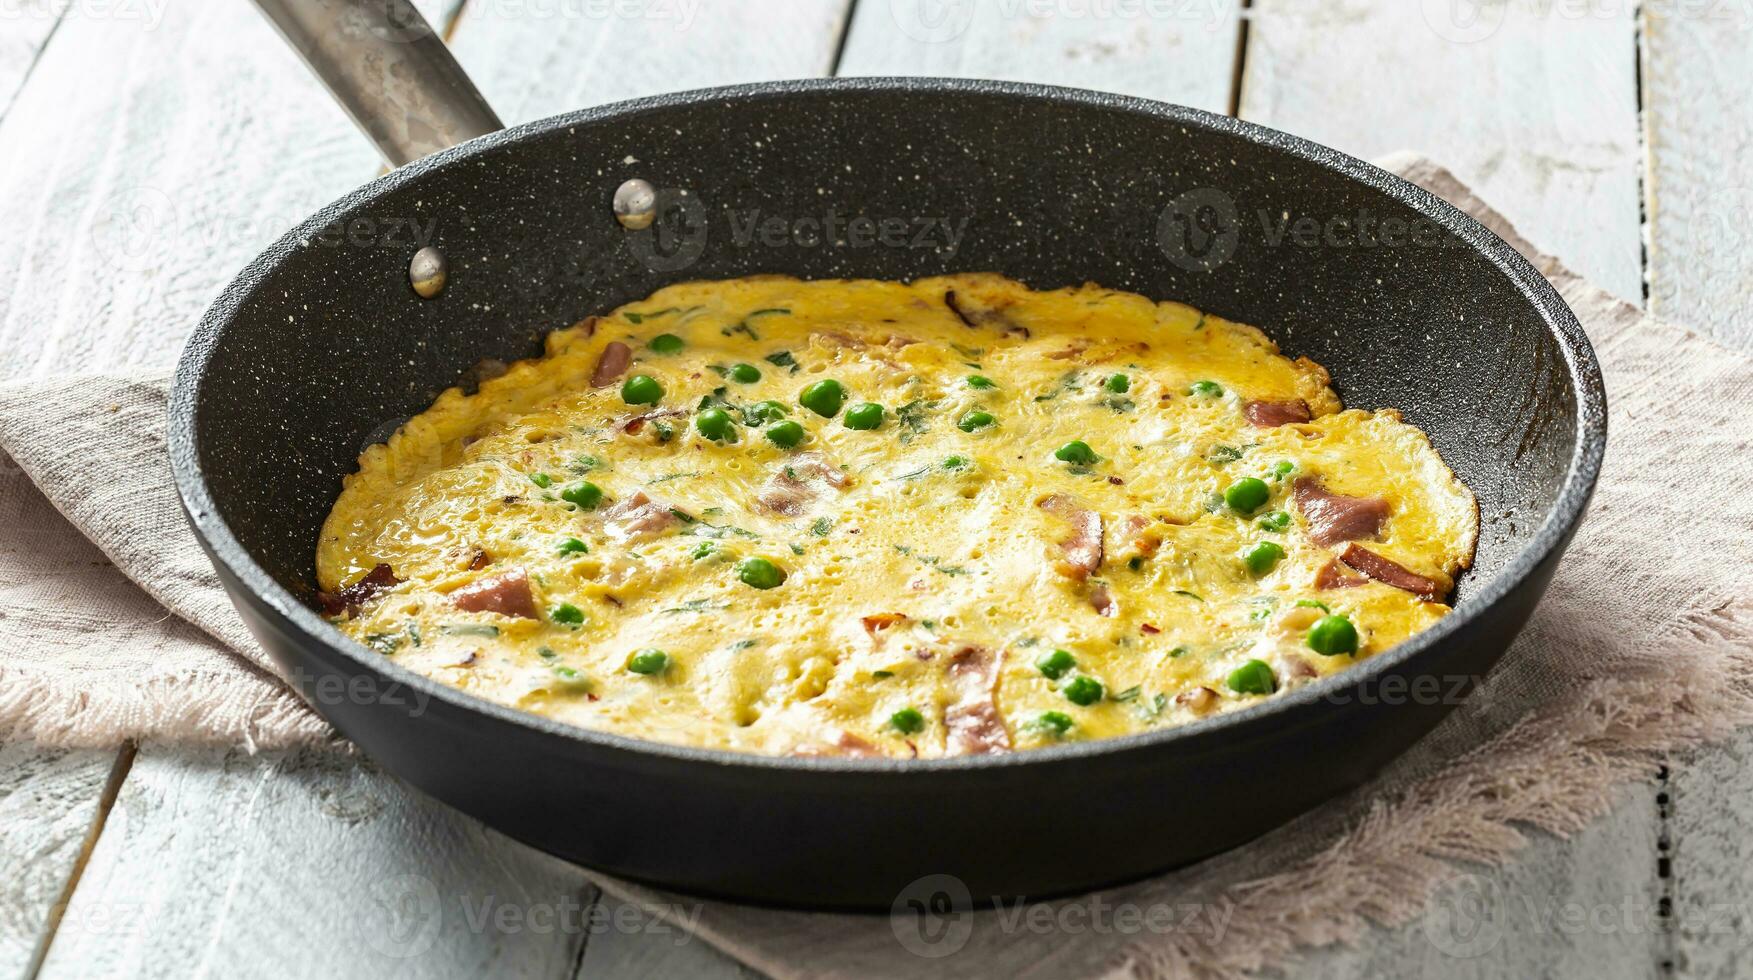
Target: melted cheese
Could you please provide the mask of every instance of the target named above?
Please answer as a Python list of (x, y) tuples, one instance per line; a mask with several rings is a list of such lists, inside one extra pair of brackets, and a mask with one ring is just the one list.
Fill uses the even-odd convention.
[[(410, 668), (474, 694), (568, 722), (649, 739), (764, 753), (814, 752), (935, 756), (967, 749), (952, 733), (960, 709), (986, 699), (1002, 727), (987, 732), (1014, 749), (1140, 731), (1256, 702), (1225, 682), (1248, 659), (1268, 664), (1279, 691), (1350, 666), (1433, 624), (1449, 607), (1378, 582), (1320, 591), (1313, 582), (1339, 548), (1314, 545), (1289, 490), (1296, 477), (1318, 477), (1334, 493), (1385, 498), (1390, 516), (1370, 549), (1447, 588), (1471, 559), (1478, 525), (1474, 500), (1419, 432), (1390, 411), (1344, 411), (1318, 365), (1284, 358), (1262, 332), (1178, 305), (1092, 287), (1038, 293), (998, 276), (966, 275), (905, 283), (762, 278), (682, 284), (549, 337), (545, 358), (517, 364), (470, 395), (454, 389), (361, 458), (324, 527), (317, 557), (319, 585), (333, 591), (386, 563), (403, 582), (337, 622), (342, 630)], [(704, 439), (691, 424), (704, 401), (731, 411), (774, 399), (807, 431), (802, 446), (783, 450), (740, 420), (731, 443)], [(449, 597), (457, 588), (516, 569), (528, 572), (540, 619), (458, 610)], [(590, 385), (606, 345), (632, 347), (632, 369), (662, 384), (661, 417), (628, 424), (654, 407), (625, 405), (619, 383)], [(886, 408), (880, 428), (861, 432), (798, 405), (803, 386), (830, 377), (848, 390), (847, 407), (872, 401)], [(1084, 578), (1061, 545), (1076, 528), (1042, 501), (1057, 495), (1102, 518), (1102, 563)], [(1319, 656), (1305, 640), (1319, 603), (1351, 620), (1362, 638), (1357, 656)], [(657, 534), (630, 534), (604, 512), (641, 492), (677, 517)], [(1306, 401), (1312, 421), (1258, 429), (1241, 412), (1247, 399)], [(1222, 504), (1222, 490), (1248, 475), (1266, 480), (1272, 499), (1256, 513), (1241, 516)], [(760, 591), (739, 580), (738, 561), (763, 556), (785, 572), (783, 585)], [(1281, 544), (1286, 556), (1264, 575), (1251, 574), (1238, 556), (1261, 540)], [(646, 647), (665, 650), (671, 663), (657, 676), (629, 672), (628, 657)], [(604, 505), (584, 511), (560, 496), (586, 479), (605, 491)], [(1064, 693), (1076, 676), (1099, 680), (1105, 696), (1084, 706)], [(1077, 439), (1101, 457), (1088, 467), (1059, 461), (1053, 451)], [(1054, 681), (1036, 663), (1057, 648), (1071, 653), (1077, 667)], [(921, 713), (923, 729), (903, 733), (890, 720), (905, 707)], [(969, 433), (956, 424), (970, 411), (990, 412), (996, 424)], [(796, 504), (781, 514), (760, 502), (777, 484)], [(663, 333), (683, 339), (680, 351), (660, 354), (649, 342)], [(1261, 527), (1261, 514), (1290, 512), (1282, 533)], [(739, 363), (761, 371), (754, 384), (725, 377)], [(579, 624), (553, 621), (563, 603), (583, 613)], [(1220, 395), (1190, 394), (1196, 381), (1216, 382)], [(1054, 711), (1072, 722), (1064, 732), (1040, 720)], [(1105, 384), (1116, 373), (1129, 379), (1123, 394)]]

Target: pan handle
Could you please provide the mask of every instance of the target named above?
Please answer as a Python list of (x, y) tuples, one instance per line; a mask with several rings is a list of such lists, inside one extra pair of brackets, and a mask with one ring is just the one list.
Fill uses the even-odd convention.
[(400, 166), (460, 142), (504, 128), (502, 123), (453, 57), (443, 41), (409, 0), (255, 0), (256, 4), (392, 166)]

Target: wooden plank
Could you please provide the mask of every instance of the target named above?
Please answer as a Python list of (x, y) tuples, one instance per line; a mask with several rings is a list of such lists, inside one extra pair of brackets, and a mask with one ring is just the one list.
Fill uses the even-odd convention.
[(1753, 8), (1733, 4), (1689, 5), (1648, 4), (1642, 41), (1646, 138), (1649, 160), (1647, 191), (1649, 305), (1653, 313), (1708, 333), (1739, 350), (1753, 350), (1753, 173), (1748, 164), (1753, 148)]
[(114, 751), (50, 752), (25, 744), (0, 745), (0, 867), (7, 869), (0, 881), (0, 976), (25, 976), (78, 864), (98, 810), (99, 799), (117, 757)]
[[(1629, 5), (1595, 5), (1580, 19), (1564, 4), (1297, 3), (1292, 0), (1254, 0), (1239, 104), (1242, 117), (1298, 133), (1366, 158), (1405, 148), (1424, 152), (1457, 172), (1540, 246), (1555, 253), (1609, 289), (1638, 301), (1642, 291), (1635, 32)], [(1319, 976), (1648, 976), (1665, 957), (1666, 938), (1647, 917), (1640, 928), (1566, 930), (1547, 914), (1575, 907), (1593, 912), (1623, 906), (1651, 913), (1663, 898), (1655, 846), (1662, 829), (1653, 784), (1628, 787), (1620, 807), (1570, 842), (1541, 837), (1507, 869), (1481, 871), (1465, 883), (1486, 900), (1502, 938), (1487, 949), (1461, 945), (1454, 954), (1436, 945), (1457, 895), (1439, 895), (1430, 917), (1403, 930), (1375, 932), (1362, 950), (1332, 949), (1308, 956), (1303, 967)], [(1449, 11), (1479, 11), (1484, 19), (1449, 21)]]
[(839, 68), (842, 75), (926, 75), (993, 78), (1091, 88), (1147, 97), (1222, 112), (1228, 107), (1241, 4), (1235, 0), (1142, 0), (1136, 3), (1108, 3), (1068, 0), (866, 0), (858, 5)]
[[(1435, 892), (1422, 918), (1400, 929), (1372, 929), (1357, 948), (1341, 947), (1311, 953), (1290, 964), (1285, 973), (1306, 980), (1339, 980), (1358, 977), (1417, 977), (1468, 980), (1533, 977), (1641, 980), (1661, 972), (1663, 926), (1659, 898), (1646, 886), (1654, 877), (1652, 822), (1648, 820), (1601, 819), (1568, 841), (1538, 835), (1515, 863), (1500, 869), (1461, 868)], [(1615, 813), (1651, 812), (1653, 803), (1642, 787), (1629, 787), (1618, 796)], [(1643, 873), (1642, 879), (1624, 874), (1628, 867)]]
[[(373, 174), (377, 157), (250, 3), (175, 3), (162, 5), (163, 20), (150, 26), (70, 15), (36, 64), (29, 83), (0, 124), (0, 279), (0, 375), (170, 365), (209, 300), (249, 258), (299, 220)], [(440, 13), (454, 0), (427, 5)]]
[(579, 871), (528, 848), (517, 846), (452, 810), (424, 800), (358, 758), (325, 752), (247, 754), (225, 750), (175, 750), (143, 747), (111, 813), (43, 966), (43, 977), (328, 976), (570, 976), (589, 933), (585, 911), (595, 894)]
[(1506, 3), (1310, 3), (1293, 0), (1254, 0), (1240, 104), (1242, 117), (1291, 131), (1364, 158), (1404, 149), (1426, 153), (1468, 181), (1537, 245), (1554, 252), (1605, 288), (1634, 301), (1642, 300), (1639, 177), (1641, 167), (1632, 4)]
[(63, 10), (45, 0), (30, 0), (25, 3), (15, 3), (10, 9), (8, 15), (0, 19), (0, 119), (4, 117), (14, 98), (24, 83), (43, 48), (63, 16)]
[(473, 3), (464, 8), (452, 40), (453, 52), (506, 123), (527, 121), (586, 106), (664, 92), (758, 80), (818, 76), (830, 72), (849, 0), (629, 0), (614, 4), (568, 3), (547, 4)]
[(616, 980), (620, 978), (654, 978), (685, 977), (694, 980), (751, 980), (762, 975), (728, 958), (707, 943), (619, 899), (605, 895), (600, 898), (593, 914), (602, 927), (593, 932), (575, 976), (580, 980)]
[[(1746, 161), (1753, 152), (1753, 60), (1753, 22), (1733, 5), (1696, 7), (1647, 5), (1642, 42), (1646, 142), (1649, 158), (1647, 190), (1649, 306), (1656, 314), (1696, 328), (1741, 351), (1753, 352), (1753, 184)], [(1670, 959), (1684, 976), (1729, 978), (1753, 974), (1753, 950), (1747, 939), (1753, 879), (1748, 831), (1753, 819), (1753, 732), (1671, 761), (1666, 849), (1673, 906)]]

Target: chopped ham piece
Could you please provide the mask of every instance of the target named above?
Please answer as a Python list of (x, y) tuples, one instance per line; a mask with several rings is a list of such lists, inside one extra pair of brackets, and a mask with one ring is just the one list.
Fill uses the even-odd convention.
[(858, 758), (879, 758), (887, 756), (879, 747), (867, 740), (853, 733), (842, 730), (833, 743), (801, 746), (793, 751), (794, 756), (840, 756)]
[(1152, 519), (1138, 515), (1127, 515), (1109, 530), (1116, 542), (1109, 550), (1112, 554), (1147, 558), (1153, 556), (1161, 546), (1162, 540), (1159, 534), (1150, 530), (1155, 523)]
[(1310, 537), (1317, 544), (1325, 546), (1362, 538), (1376, 538), (1389, 513), (1389, 504), (1381, 498), (1344, 496), (1327, 492), (1314, 477), (1301, 477), (1293, 484), (1293, 498), (1310, 525)]
[(946, 709), (947, 747), (950, 753), (960, 755), (1001, 753), (1009, 750), (1012, 742), (994, 701), (1000, 660), (988, 648), (970, 645), (958, 649), (948, 660), (948, 671), (958, 691), (959, 698)]
[(472, 612), (488, 612), (503, 615), (533, 619), (537, 618), (534, 599), (526, 572), (521, 569), (513, 569), (501, 574), (476, 581), (455, 590), (450, 596), (452, 604), (459, 609)]
[(1413, 572), (1387, 558), (1351, 542), (1339, 555), (1340, 560), (1371, 578), (1396, 588), (1412, 593), (1429, 602), (1439, 601), (1442, 595), (1441, 587), (1438, 582)]
[(379, 563), (358, 580), (335, 593), (317, 592), (318, 603), (325, 614), (331, 616), (355, 613), (360, 605), (402, 582), (394, 574), (390, 565)]
[(669, 505), (651, 499), (642, 491), (638, 491), (618, 501), (601, 512), (608, 525), (609, 533), (618, 540), (625, 541), (656, 535), (679, 523), (680, 519)]
[(1083, 507), (1076, 499), (1064, 494), (1054, 494), (1042, 500), (1038, 505), (1044, 510), (1072, 525), (1073, 535), (1057, 543), (1063, 558), (1055, 563), (1057, 568), (1062, 574), (1080, 581), (1085, 579), (1101, 565), (1103, 558), (1103, 522), (1100, 515)]
[(1331, 559), (1317, 573), (1314, 583), (1316, 589), (1339, 589), (1360, 586), (1366, 583), (1367, 579), (1336, 559)]
[(755, 499), (766, 510), (785, 516), (798, 516), (805, 512), (818, 493), (813, 484), (820, 483), (838, 489), (846, 486), (849, 480), (840, 469), (830, 464), (820, 453), (800, 453), (771, 478)]
[(1118, 614), (1118, 603), (1108, 588), (1104, 585), (1097, 585), (1091, 592), (1089, 597), (1091, 606), (1102, 616), (1112, 618)]
[(1187, 708), (1195, 714), (1202, 715), (1206, 713), (1217, 704), (1218, 698), (1216, 692), (1206, 687), (1201, 686), (1192, 690), (1182, 692), (1175, 697), (1175, 703)]
[(591, 378), (591, 386), (596, 387), (604, 387), (619, 379), (631, 364), (632, 356), (631, 349), (624, 343), (616, 341), (606, 345), (600, 356)]
[(1276, 401), (1247, 401), (1243, 407), (1243, 415), (1253, 426), (1264, 428), (1271, 428), (1290, 423), (1302, 423), (1310, 421), (1312, 417), (1308, 404), (1301, 399)]

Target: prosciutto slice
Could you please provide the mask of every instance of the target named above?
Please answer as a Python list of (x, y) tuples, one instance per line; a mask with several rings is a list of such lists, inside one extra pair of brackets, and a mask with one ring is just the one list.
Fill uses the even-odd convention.
[(1341, 553), (1339, 559), (1349, 566), (1369, 577), (1385, 584), (1412, 593), (1429, 602), (1439, 601), (1442, 595), (1441, 585), (1434, 580), (1418, 574), (1381, 555), (1351, 542)]
[(1384, 499), (1372, 497), (1352, 497), (1330, 493), (1314, 477), (1301, 477), (1293, 484), (1293, 499), (1309, 523), (1311, 539), (1317, 544), (1327, 546), (1343, 541), (1377, 537), (1389, 513), (1389, 505)]
[(482, 579), (457, 589), (450, 596), (452, 604), (460, 610), (472, 612), (486, 612), (509, 616), (533, 619), (537, 618), (534, 600), (526, 571), (520, 569), (513, 569), (498, 575)]
[(317, 592), (318, 603), (325, 614), (333, 616), (355, 612), (359, 606), (401, 582), (394, 574), (390, 565), (379, 563), (358, 580), (336, 593)]
[(1100, 515), (1084, 507), (1073, 497), (1063, 494), (1054, 494), (1041, 501), (1038, 505), (1048, 513), (1070, 523), (1073, 534), (1057, 543), (1062, 558), (1055, 564), (1061, 573), (1080, 581), (1084, 580), (1101, 565), (1103, 558), (1103, 521)]
[(673, 509), (667, 504), (652, 500), (642, 491), (638, 491), (620, 500), (602, 511), (602, 516), (607, 522), (609, 534), (619, 540), (627, 541), (659, 534), (680, 522)]
[(619, 379), (630, 366), (632, 359), (631, 349), (624, 343), (616, 341), (606, 345), (600, 356), (591, 378), (591, 386), (596, 387), (604, 387)]
[(1300, 399), (1273, 401), (1256, 400), (1246, 402), (1243, 407), (1243, 413), (1248, 422), (1256, 427), (1271, 428), (1290, 423), (1302, 423), (1310, 421), (1312, 417), (1308, 404)]
[(1011, 741), (995, 702), (995, 692), (1000, 658), (989, 649), (981, 646), (969, 645), (957, 650), (948, 660), (948, 672), (958, 692), (958, 700), (946, 708), (947, 747), (950, 754), (961, 755), (1002, 753), (1011, 749)]

